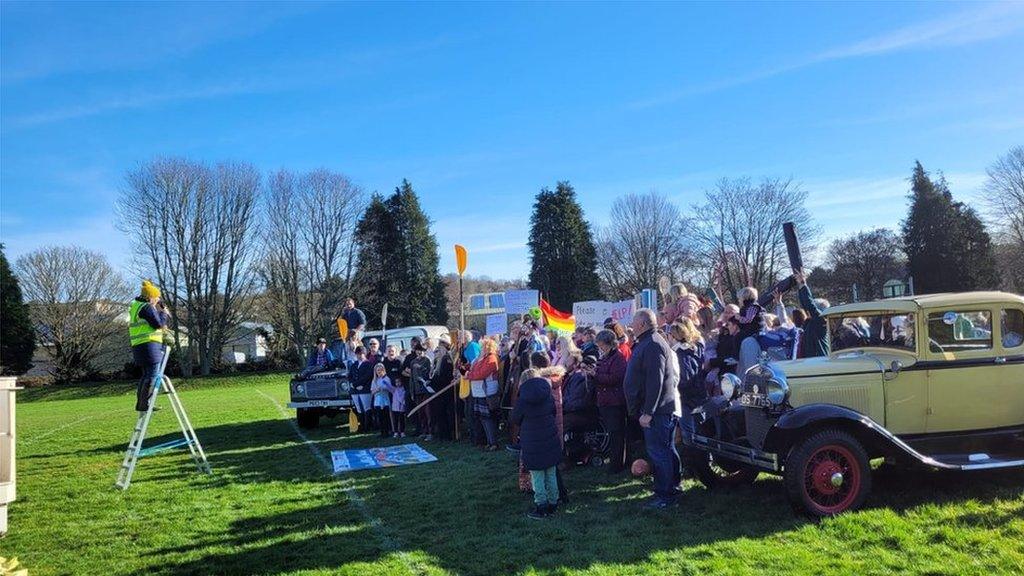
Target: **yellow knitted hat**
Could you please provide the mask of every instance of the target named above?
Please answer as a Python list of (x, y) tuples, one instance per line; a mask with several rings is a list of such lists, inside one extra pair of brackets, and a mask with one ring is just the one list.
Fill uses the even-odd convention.
[(148, 280), (144, 280), (142, 284), (141, 295), (144, 299), (160, 298), (161, 294), (159, 288), (154, 285)]

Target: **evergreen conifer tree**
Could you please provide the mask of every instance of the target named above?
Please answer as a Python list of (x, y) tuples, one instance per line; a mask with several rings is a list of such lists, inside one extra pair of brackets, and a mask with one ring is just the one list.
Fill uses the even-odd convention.
[(0, 243), (0, 371), (4, 374), (22, 374), (32, 367), (31, 360), (36, 346), (36, 342), (28, 307), (23, 301), (23, 297), (17, 277), (13, 273)]
[(554, 191), (544, 187), (537, 196), (531, 219), (530, 237), (528, 244), (531, 256), (530, 287), (541, 291), (545, 299), (559, 310), (570, 311), (574, 302), (591, 300), (600, 298), (599, 278), (596, 272), (597, 261), (592, 232), (586, 220), (573, 188), (567, 181), (558, 183)]
[(991, 240), (982, 223), (973, 209), (953, 200), (952, 195), (944, 178), (933, 181), (918, 161), (911, 177), (911, 203), (907, 217), (902, 224), (903, 243), (908, 260), (908, 271), (913, 278), (916, 293), (952, 292), (995, 288), (998, 282)]
[(443, 281), (439, 272), (438, 242), (430, 230), (430, 222), (420, 205), (418, 197), (408, 181), (404, 180), (386, 200), (375, 194), (357, 227), (357, 240), (360, 244), (356, 281), (360, 305), (372, 326), (380, 325), (380, 311), (386, 301), (389, 305), (388, 325), (393, 327), (432, 324), (446, 324), (448, 319)]
[[(358, 244), (356, 272), (354, 278), (357, 305), (367, 315), (367, 327), (374, 329), (380, 326), (380, 313), (385, 302), (394, 301), (397, 294), (391, 273), (387, 268), (394, 263), (390, 250), (394, 240), (393, 235), (394, 226), (383, 197), (375, 192), (357, 224), (355, 237)], [(389, 319), (391, 326), (396, 325)]]

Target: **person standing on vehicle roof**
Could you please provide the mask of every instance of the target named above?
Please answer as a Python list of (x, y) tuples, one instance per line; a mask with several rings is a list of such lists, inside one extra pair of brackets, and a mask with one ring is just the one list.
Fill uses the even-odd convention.
[(129, 333), (134, 363), (144, 370), (137, 387), (136, 411), (143, 412), (148, 409), (152, 383), (163, 359), (163, 340), (170, 316), (160, 297), (160, 290), (148, 280), (143, 280), (140, 295), (133, 300), (129, 307)]
[(357, 338), (360, 338), (365, 329), (366, 321), (366, 317), (362, 310), (355, 307), (354, 299), (348, 297), (345, 301), (344, 308), (341, 316), (347, 323), (349, 330), (357, 332)]

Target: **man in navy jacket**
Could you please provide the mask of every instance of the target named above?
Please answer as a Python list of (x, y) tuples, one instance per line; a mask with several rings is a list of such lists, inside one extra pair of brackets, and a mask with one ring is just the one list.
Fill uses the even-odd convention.
[(657, 509), (663, 509), (672, 505), (681, 491), (679, 484), (681, 480), (681, 461), (674, 443), (674, 433), (681, 414), (681, 402), (678, 394), (679, 368), (677, 359), (664, 337), (656, 332), (657, 319), (653, 310), (644, 308), (635, 313), (631, 326), (637, 336), (626, 369), (624, 388), (629, 416), (637, 417), (643, 430), (645, 444), (654, 474), (654, 499), (646, 506)]

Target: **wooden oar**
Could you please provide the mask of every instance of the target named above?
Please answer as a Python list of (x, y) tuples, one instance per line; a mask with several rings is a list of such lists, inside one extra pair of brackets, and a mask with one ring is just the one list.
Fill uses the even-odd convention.
[(458, 380), (454, 380), (454, 381), (440, 390), (434, 393), (411, 410), (407, 412), (406, 417), (410, 417), (422, 407), (431, 401), (450, 389), (455, 385)]

